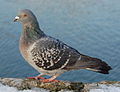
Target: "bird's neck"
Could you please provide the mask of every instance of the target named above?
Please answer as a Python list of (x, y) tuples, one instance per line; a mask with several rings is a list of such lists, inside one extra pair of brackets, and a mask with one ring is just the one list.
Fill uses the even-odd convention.
[(22, 41), (22, 43), (28, 45), (35, 42), (37, 40), (44, 36), (45, 36), (44, 32), (40, 30), (39, 25), (36, 23), (37, 24), (33, 23), (34, 24), (30, 23), (29, 24), (25, 24), (23, 25), (23, 29), (21, 37), (20, 41), (21, 39)]

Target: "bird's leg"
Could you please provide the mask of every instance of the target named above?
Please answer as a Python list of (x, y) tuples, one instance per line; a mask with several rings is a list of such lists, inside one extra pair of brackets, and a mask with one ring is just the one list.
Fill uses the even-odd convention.
[(52, 78), (40, 80), (42, 82), (59, 82), (59, 80), (53, 80), (56, 79), (57, 76), (56, 75), (54, 76), (50, 77)]
[(28, 77), (28, 79), (37, 79), (35, 80), (42, 79), (47, 79), (41, 76), (45, 75), (43, 74), (39, 74), (38, 76), (32, 77)]

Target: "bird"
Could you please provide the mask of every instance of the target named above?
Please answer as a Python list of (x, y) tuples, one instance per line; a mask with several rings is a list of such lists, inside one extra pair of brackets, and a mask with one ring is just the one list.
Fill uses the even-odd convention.
[[(39, 81), (46, 82), (58, 82), (58, 80), (55, 80), (56, 78), (65, 72), (73, 70), (85, 69), (104, 74), (109, 74), (109, 70), (113, 69), (105, 62), (100, 59), (92, 57), (82, 54), (77, 50), (66, 44), (58, 39), (57, 39), (46, 34), (40, 29), (38, 21), (36, 17), (32, 11), (28, 9), (24, 9), (19, 11), (14, 19), (14, 22), (20, 22), (22, 25), (22, 30), (19, 42), (19, 49), (21, 54), (26, 61), (41, 74), (37, 75), (39, 76), (31, 77), (32, 78), (36, 78), (34, 79), (41, 78), (41, 80)], [(51, 76), (48, 78), (41, 77), (45, 75)]]

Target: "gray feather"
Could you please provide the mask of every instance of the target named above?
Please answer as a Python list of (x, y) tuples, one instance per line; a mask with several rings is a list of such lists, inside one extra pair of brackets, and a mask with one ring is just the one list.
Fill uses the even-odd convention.
[(56, 69), (60, 68), (58, 69), (63, 69), (67, 66), (74, 64), (75, 64), (75, 63), (78, 59), (80, 54), (74, 49), (68, 46), (62, 42), (58, 40), (51, 37), (44, 37), (40, 39), (39, 40), (34, 47), (31, 52), (33, 56), (34, 64), (35, 62), (37, 66), (46, 70), (52, 70)]

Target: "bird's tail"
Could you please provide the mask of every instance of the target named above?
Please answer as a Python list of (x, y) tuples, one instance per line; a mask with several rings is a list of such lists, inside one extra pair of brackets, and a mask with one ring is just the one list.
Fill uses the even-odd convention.
[(90, 70), (101, 73), (105, 74), (109, 74), (109, 70), (113, 69), (108, 65), (108, 64), (101, 60), (96, 58), (94, 58), (87, 56), (83, 55), (81, 58), (82, 61), (88, 63), (88, 66), (87, 64), (85, 69)]
[(109, 70), (113, 69), (108, 65), (108, 64), (101, 60), (96, 58), (90, 57), (85, 55), (81, 55), (81, 56), (80, 60), (76, 63), (77, 68), (76, 66), (77, 69), (79, 65), (79, 69), (85, 69), (90, 70), (96, 72), (98, 72), (104, 74), (109, 74)]

